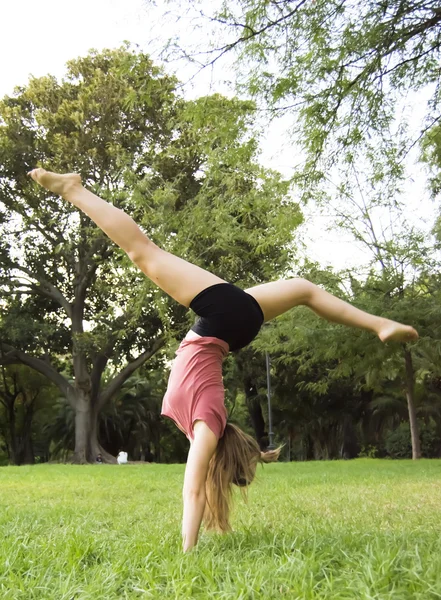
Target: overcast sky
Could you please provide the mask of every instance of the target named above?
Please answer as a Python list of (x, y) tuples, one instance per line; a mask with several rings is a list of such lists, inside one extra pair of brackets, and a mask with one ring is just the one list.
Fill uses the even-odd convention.
[[(159, 13), (147, 8), (142, 0), (77, 0), (73, 2), (65, 0), (41, 0), (34, 2), (27, 0), (1, 0), (0, 5), (0, 21), (2, 28), (0, 39), (0, 97), (13, 92), (14, 86), (26, 84), (30, 75), (38, 77), (49, 73), (60, 78), (65, 71), (65, 64), (68, 60), (86, 54), (90, 48), (100, 49), (117, 47), (126, 40), (157, 57), (162, 43), (176, 30), (185, 38), (192, 31), (182, 23), (175, 25), (170, 21), (157, 22)], [(307, 210), (309, 225), (304, 231), (310, 257), (324, 264), (332, 264), (338, 269), (364, 260), (366, 255), (345, 235), (326, 232), (326, 217), (318, 216), (312, 208)], [(270, 125), (262, 147), (262, 162), (289, 176), (295, 163), (286, 129), (289, 122), (280, 122)], [(409, 219), (416, 219), (422, 214), (429, 218), (433, 209), (425, 191), (425, 178), (421, 169), (412, 166), (407, 191)], [(229, 78), (224, 68), (203, 73), (184, 89), (188, 98), (216, 91), (228, 92), (224, 80)], [(183, 81), (187, 81), (193, 71), (180, 70), (178, 74)]]

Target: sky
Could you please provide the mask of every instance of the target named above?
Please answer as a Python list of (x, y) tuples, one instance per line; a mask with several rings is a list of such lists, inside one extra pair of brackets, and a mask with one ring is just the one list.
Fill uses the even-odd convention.
[[(185, 15), (180, 23), (176, 24), (171, 20), (158, 21), (161, 11), (148, 8), (142, 0), (41, 0), (37, 3), (26, 0), (0, 0), (0, 21), (2, 25), (0, 40), (0, 97), (12, 93), (15, 86), (26, 84), (30, 75), (37, 77), (48, 74), (63, 77), (67, 60), (86, 54), (92, 48), (98, 49), (119, 47), (125, 40), (149, 53), (159, 62), (161, 50), (166, 39), (179, 31), (185, 42), (185, 35), (191, 35), (191, 23), (185, 23)], [(366, 261), (367, 256), (348, 235), (327, 231), (328, 217), (320, 214), (313, 206), (305, 209), (306, 223), (301, 230), (308, 249), (308, 256), (324, 265), (329, 264), (338, 269), (352, 266)], [(290, 124), (287, 119), (270, 124), (262, 141), (261, 162), (289, 177), (295, 164), (295, 150), (291, 144), (287, 132)], [(409, 163), (409, 177), (406, 187), (407, 212), (409, 219), (418, 221), (421, 215), (432, 218), (433, 207), (425, 189), (426, 178), (422, 168), (414, 165), (415, 152)], [(234, 78), (234, 73), (224, 67), (204, 71), (184, 87), (184, 95), (189, 98), (214, 92), (231, 93), (226, 80)], [(177, 75), (186, 83), (194, 71), (180, 63)]]

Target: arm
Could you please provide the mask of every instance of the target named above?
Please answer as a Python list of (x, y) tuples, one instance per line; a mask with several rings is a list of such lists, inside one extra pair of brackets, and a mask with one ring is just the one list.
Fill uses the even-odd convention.
[(203, 421), (197, 421), (194, 426), (194, 438), (189, 453), (185, 473), (183, 493), (184, 506), (182, 527), (183, 545), (184, 552), (188, 551), (196, 545), (198, 539), (198, 535), (204, 512), (206, 500), (205, 484), (210, 460), (217, 446), (217, 439), (215, 435)]

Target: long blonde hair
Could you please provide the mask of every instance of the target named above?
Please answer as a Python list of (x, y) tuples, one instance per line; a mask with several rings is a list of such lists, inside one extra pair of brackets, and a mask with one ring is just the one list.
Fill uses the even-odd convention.
[(206, 495), (207, 499), (204, 517), (204, 523), (207, 530), (214, 530), (225, 532), (230, 530), (229, 517), (232, 495), (233, 484), (238, 485), (245, 496), (247, 486), (253, 481), (258, 462), (267, 463), (277, 461), (281, 448), (265, 452), (261, 452), (256, 440), (232, 423), (227, 423), (223, 436), (219, 440), (215, 453), (210, 462), (206, 485)]

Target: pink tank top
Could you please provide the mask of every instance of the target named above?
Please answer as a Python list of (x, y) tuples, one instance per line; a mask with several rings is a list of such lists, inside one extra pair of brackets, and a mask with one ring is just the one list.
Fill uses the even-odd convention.
[(226, 342), (215, 337), (202, 337), (190, 330), (177, 350), (170, 374), (166, 393), (163, 400), (161, 414), (172, 419), (190, 440), (194, 438), (193, 427), (196, 420), (203, 420), (218, 438), (222, 437), (225, 427), (227, 415), (224, 403), (224, 391), (222, 375), (222, 366), (223, 360), (230, 350)]

